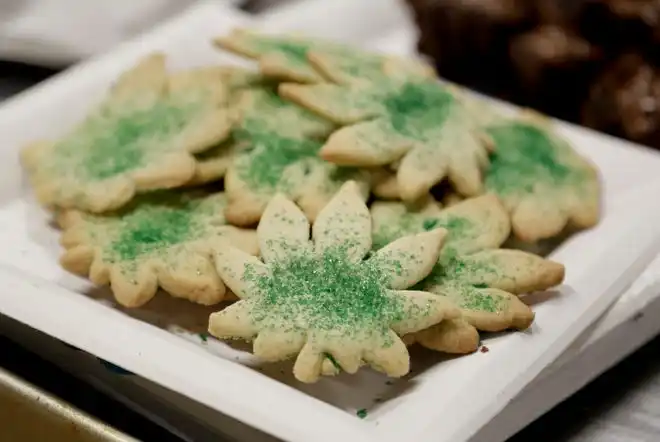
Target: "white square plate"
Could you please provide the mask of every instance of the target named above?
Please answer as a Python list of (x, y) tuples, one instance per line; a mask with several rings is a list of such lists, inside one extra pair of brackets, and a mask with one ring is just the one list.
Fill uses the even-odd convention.
[[(163, 27), (102, 57), (79, 66), (0, 107), (0, 235), (0, 280), (5, 288), (0, 294), (0, 312), (284, 440), (299, 441), (457, 441), (466, 440), (491, 418), (601, 314), (639, 274), (658, 249), (660, 237), (660, 181), (654, 177), (660, 165), (659, 154), (564, 124), (559, 128), (581, 152), (591, 158), (601, 170), (605, 186), (604, 218), (598, 227), (568, 239), (551, 256), (568, 267), (566, 284), (546, 301), (535, 306), (536, 322), (528, 332), (488, 338), (489, 352), (441, 361), (440, 355), (414, 350), (412, 374), (404, 379), (393, 381), (366, 369), (357, 375), (325, 379), (311, 387), (293, 381), (288, 364), (262, 367), (248, 353), (213, 340), (207, 341), (173, 326), (198, 327), (212, 310), (162, 296), (139, 311), (127, 312), (110, 306), (106, 291), (93, 290), (87, 282), (63, 272), (58, 265), (57, 232), (48, 225), (48, 216), (35, 205), (22, 178), (17, 155), (19, 147), (33, 139), (57, 137), (80, 118), (101, 97), (118, 74), (153, 49), (167, 52), (174, 69), (238, 60), (217, 52), (209, 45), (210, 38), (247, 19), (217, 5), (203, 4)], [(367, 419), (356, 418), (356, 409), (369, 409)]]

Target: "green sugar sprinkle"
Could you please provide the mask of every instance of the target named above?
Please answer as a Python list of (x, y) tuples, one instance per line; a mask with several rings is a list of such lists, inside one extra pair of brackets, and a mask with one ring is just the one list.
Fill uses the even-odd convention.
[(488, 294), (478, 290), (488, 288), (487, 284), (483, 283), (472, 284), (465, 281), (480, 276), (495, 275), (499, 274), (498, 267), (489, 263), (468, 261), (460, 258), (455, 252), (447, 254), (436, 264), (428, 277), (417, 285), (417, 289), (423, 290), (430, 285), (444, 287), (442, 293), (449, 297), (463, 309), (490, 312), (497, 312), (502, 310), (504, 300), (501, 296)]
[(477, 290), (473, 290), (466, 286), (464, 286), (457, 289), (459, 293), (452, 297), (458, 304), (460, 308), (468, 310), (495, 313), (501, 311), (504, 305), (504, 298), (499, 295), (486, 294)]
[(276, 262), (271, 265), (271, 275), (265, 275), (254, 272), (248, 264), (243, 279), (253, 284), (260, 295), (252, 309), (252, 319), (263, 327), (281, 328), (285, 324), (290, 324), (294, 331), (311, 329), (354, 337), (360, 332), (368, 334), (376, 333), (385, 336), (391, 323), (402, 319), (409, 314), (422, 315), (429, 311), (408, 311), (402, 298), (389, 295), (387, 291), (388, 279), (380, 268), (366, 261), (356, 263), (347, 258), (345, 246), (328, 249), (321, 255), (305, 252), (292, 255), (289, 259)]
[(378, 249), (383, 247), (393, 241), (407, 235), (415, 234), (439, 228), (447, 229), (449, 234), (445, 244), (444, 250), (450, 248), (451, 243), (469, 238), (474, 224), (470, 219), (456, 216), (424, 217), (414, 213), (406, 212), (397, 217), (394, 223), (381, 225), (373, 234), (373, 248)]
[(329, 122), (303, 107), (297, 105), (282, 99), (272, 87), (265, 86), (258, 89), (252, 89), (253, 102), (247, 108), (243, 117), (240, 132), (248, 135), (252, 133), (261, 133), (270, 131), (277, 133), (287, 132), (302, 133), (311, 125), (327, 125), (329, 131)]
[(205, 344), (208, 340), (208, 335), (207, 335), (203, 333), (199, 333), (198, 335), (202, 342), (203, 341)]
[[(323, 162), (318, 155), (319, 151), (323, 144), (309, 139), (300, 139), (282, 136), (270, 130), (263, 130), (258, 121), (248, 122), (245, 130), (240, 131), (235, 135), (238, 140), (245, 141), (248, 146), (243, 157), (235, 165), (238, 172), (242, 179), (258, 188), (265, 189), (277, 189), (286, 178), (285, 169), (290, 166), (299, 165), (304, 176), (309, 176), (316, 167), (328, 167), (328, 163)], [(352, 179), (359, 179), (359, 168), (333, 166), (332, 170), (327, 175), (328, 190), (335, 190), (336, 185)]]
[(422, 140), (434, 132), (441, 128), (449, 113), (454, 99), (444, 88), (435, 82), (423, 83), (408, 82), (385, 98), (384, 103), (391, 125), (400, 134)]
[(554, 142), (545, 131), (534, 126), (521, 123), (514, 123), (490, 128), (486, 131), (493, 139), (497, 148), (491, 159), (491, 163), (486, 176), (485, 183), (488, 189), (492, 189), (501, 194), (506, 194), (522, 192), (533, 192), (536, 183), (544, 183), (552, 185), (559, 185), (572, 182), (579, 182), (582, 178), (582, 174), (561, 162), (557, 155), (557, 147)]
[(437, 227), (439, 223), (439, 220), (435, 218), (428, 218), (430, 219), (425, 219), (423, 222), (423, 229), (426, 231), (430, 231)]
[(473, 278), (476, 276), (497, 275), (499, 272), (497, 266), (486, 262), (478, 262), (462, 259), (457, 252), (450, 248), (441, 258), (439, 262), (434, 267), (430, 274), (423, 282), (430, 282), (433, 284), (445, 284), (457, 281), (464, 281), (468, 278)]
[(258, 187), (276, 188), (282, 179), (285, 168), (293, 164), (302, 162), (306, 160), (317, 160), (319, 151), (323, 144), (313, 141), (282, 137), (272, 132), (262, 132), (250, 131), (249, 136), (250, 150), (244, 159), (237, 166), (240, 176), (246, 181)]
[(329, 353), (324, 353), (324, 355), (331, 363), (337, 370), (341, 370), (341, 367), (334, 357)]
[(200, 208), (200, 201), (186, 199), (186, 198), (163, 194), (150, 200), (143, 198), (135, 204), (133, 209), (126, 210), (123, 215), (117, 217), (119, 225), (119, 233), (117, 237), (109, 246), (109, 256), (106, 257), (111, 260), (132, 261), (143, 255), (170, 246), (183, 243), (203, 235), (202, 227), (196, 221), (196, 217), (204, 213)]
[(77, 131), (57, 146), (57, 155), (61, 158), (56, 167), (58, 171), (68, 171), (74, 162), (76, 172), (86, 179), (93, 181), (103, 180), (143, 167), (147, 161), (148, 152), (161, 149), (167, 138), (183, 128), (188, 122), (192, 113), (191, 109), (168, 103), (159, 103), (147, 109), (136, 110), (124, 115), (117, 116), (111, 115), (97, 116), (89, 120)]
[(258, 50), (264, 52), (278, 52), (283, 54), (286, 58), (299, 64), (308, 64), (307, 53), (310, 49), (311, 45), (309, 43), (299, 42), (295, 42), (272, 39), (268, 39), (266, 40), (260, 40), (257, 44)]
[(367, 417), (368, 413), (368, 411), (364, 408), (357, 410), (356, 414), (360, 419), (364, 419)]

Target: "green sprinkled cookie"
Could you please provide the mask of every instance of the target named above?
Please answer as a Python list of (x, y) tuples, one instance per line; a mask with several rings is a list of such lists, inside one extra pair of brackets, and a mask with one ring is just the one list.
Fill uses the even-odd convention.
[(490, 125), (485, 129), (495, 143), (495, 149), (485, 179), (486, 190), (497, 194), (510, 212), (513, 232), (520, 239), (531, 242), (556, 236), (568, 225), (580, 229), (592, 227), (598, 222), (600, 214), (600, 184), (597, 170), (585, 159), (581, 157), (546, 123), (539, 119), (523, 118)]
[(265, 76), (278, 79), (306, 83), (322, 82), (326, 80), (307, 61), (307, 52), (316, 42), (310, 39), (291, 36), (283, 36), (265, 35), (243, 29), (236, 29), (227, 36), (219, 37), (214, 40), (214, 44), (221, 48), (258, 61), (260, 72)]
[(318, 155), (323, 143), (317, 140), (333, 131), (333, 125), (300, 107), (279, 98), (272, 90), (246, 90), (243, 101), (244, 117), (233, 134), (234, 142), (240, 146), (239, 152), (235, 155), (225, 177), (225, 187), (229, 201), (226, 214), (227, 220), (234, 225), (249, 226), (257, 223), (270, 199), (277, 193), (283, 193), (296, 202), (312, 220), (346, 180), (359, 181), (365, 200), (368, 195), (371, 176), (368, 172), (355, 168), (343, 167), (323, 161)]
[(416, 60), (387, 56), (360, 50), (346, 46), (339, 46), (331, 48), (319, 46), (309, 49), (307, 56), (310, 64), (327, 79), (338, 84), (356, 84), (373, 81), (385, 77), (393, 77), (402, 79), (409, 78), (437, 78), (434, 69), (426, 63)]
[(400, 238), (364, 260), (371, 247), (371, 217), (355, 182), (347, 182), (317, 217), (312, 229), (312, 241), (309, 237), (310, 224), (305, 214), (283, 195), (274, 196), (263, 216), (257, 231), (263, 261), (229, 246), (220, 249), (215, 258), (217, 271), (241, 301), (211, 316), (209, 330), (215, 337), (254, 340), (253, 352), (265, 360), (275, 361), (297, 355), (293, 371), (296, 378), (304, 382), (315, 382), (321, 374), (324, 361), (334, 361), (347, 373), (355, 373), (363, 362), (391, 376), (403, 376), (409, 371), (409, 354), (399, 336), (427, 328), (446, 319), (455, 318), (459, 311), (444, 298), (423, 292), (406, 290), (428, 274), (436, 261), (446, 232), (440, 228)]
[(181, 186), (191, 179), (195, 171), (195, 160), (192, 154), (199, 153), (217, 144), (229, 135), (232, 122), (226, 108), (227, 93), (221, 78), (221, 68), (204, 68), (167, 75), (164, 56), (156, 54), (143, 59), (134, 68), (122, 75), (103, 102), (81, 123), (58, 141), (34, 143), (23, 150), (21, 159), (40, 202), (47, 206), (68, 209), (78, 209), (96, 213), (117, 209), (131, 200), (137, 192)]
[(160, 286), (172, 295), (205, 305), (214, 304), (224, 300), (226, 287), (211, 263), (211, 253), (229, 241), (246, 252), (256, 254), (258, 250), (255, 232), (226, 225), (223, 214), (227, 202), (223, 193), (210, 194), (175, 191), (158, 191), (138, 196), (126, 207), (107, 215), (93, 215), (71, 210), (62, 212), (58, 220), (63, 230), (61, 241), (66, 250), (60, 261), (65, 269), (90, 278), (95, 283), (101, 285), (109, 284), (118, 302), (126, 307), (138, 307), (149, 301)]
[(561, 283), (564, 276), (564, 269), (562, 265), (522, 251), (498, 249), (509, 236), (510, 224), (507, 211), (494, 195), (486, 195), (470, 199), (443, 210), (433, 201), (428, 202), (416, 211), (412, 211), (401, 203), (389, 202), (375, 202), (372, 206), (374, 249), (397, 238), (441, 227), (449, 232), (438, 261), (430, 274), (416, 287), (447, 298), (461, 308), (462, 318), (448, 321), (415, 334), (412, 339), (429, 348), (454, 353), (463, 353), (473, 351), (478, 347), (478, 330), (489, 331), (500, 331), (511, 328), (526, 329), (534, 319), (534, 313), (514, 295), (549, 288)]
[(470, 196), (483, 193), (482, 172), (488, 165), (488, 144), (471, 120), (470, 115), (450, 89), (436, 81), (425, 78), (399, 77), (394, 76), (363, 83), (348, 85), (319, 84), (313, 85), (282, 84), (279, 88), (280, 95), (344, 126), (332, 134), (320, 152), (321, 158), (339, 165), (364, 167), (388, 165), (400, 161), (397, 172), (397, 181), (400, 197), (407, 202), (414, 201), (426, 194), (437, 183), (446, 177), (459, 193)]
[(566, 228), (583, 229), (592, 227), (599, 221), (601, 188), (598, 173), (594, 165), (574, 151), (567, 141), (557, 133), (551, 120), (530, 110), (523, 111), (514, 118), (506, 118), (490, 104), (462, 92), (460, 96), (473, 119), (493, 144), (493, 152), (490, 158), (490, 165), (485, 176), (485, 191), (497, 194), (510, 212), (513, 233), (520, 240), (531, 242), (556, 236)]
[(197, 156), (197, 170), (191, 184), (199, 184), (217, 180), (223, 177), (241, 150), (241, 146), (250, 146), (251, 133), (261, 134), (275, 132), (280, 135), (304, 139), (308, 138), (319, 139), (327, 137), (334, 129), (334, 125), (329, 121), (318, 116), (303, 108), (281, 99), (277, 94), (273, 85), (264, 81), (260, 84), (252, 77), (248, 77), (251, 83), (239, 83), (240, 77), (233, 82), (234, 99), (232, 103), (233, 110), (238, 117), (237, 122), (228, 141)]
[(433, 77), (435, 73), (431, 67), (419, 61), (388, 57), (358, 49), (348, 45), (300, 36), (284, 35), (270, 35), (253, 32), (243, 29), (237, 29), (228, 35), (214, 40), (215, 44), (221, 48), (258, 61), (260, 71), (264, 76), (280, 80), (304, 83), (323, 83), (327, 80), (342, 84), (360, 82), (370, 78), (383, 76), (383, 65), (389, 63), (391, 74)]

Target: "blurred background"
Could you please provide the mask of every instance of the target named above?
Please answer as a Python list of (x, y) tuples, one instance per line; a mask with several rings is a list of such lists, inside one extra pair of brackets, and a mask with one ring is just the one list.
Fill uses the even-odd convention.
[[(525, 106), (534, 107), (550, 115), (656, 148), (660, 147), (660, 51), (660, 1), (654, 0), (241, 0), (215, 0), (249, 16), (278, 15), (281, 22), (292, 21), (296, 11), (323, 2), (328, 5), (353, 4), (356, 12), (337, 23), (319, 15), (305, 24), (306, 28), (322, 27), (328, 36), (344, 39), (351, 28), (351, 39), (358, 42), (371, 32), (383, 36), (383, 45), (403, 53), (415, 50), (432, 61), (441, 76), (479, 91)], [(0, 101), (84, 59), (103, 52), (180, 13), (197, 2), (193, 0), (0, 0)], [(660, 430), (660, 404), (652, 392), (660, 392), (660, 343), (657, 339), (516, 436), (515, 441), (657, 440)], [(0, 337), (0, 365), (141, 440), (175, 441), (184, 440), (152, 424), (105, 395), (8, 340)]]
[[(373, 6), (357, 8), (365, 27), (383, 17), (384, 5), (392, 5), (393, 14), (406, 15), (405, 20), (414, 20), (415, 42), (420, 52), (433, 60), (441, 76), (486, 93), (526, 106), (530, 106), (554, 116), (650, 146), (660, 147), (659, 107), (660, 87), (657, 65), (660, 55), (660, 2), (653, 0), (414, 0), (382, 1), (377, 15), (369, 15), (369, 9), (378, 3), (371, 0), (356, 0), (351, 3)], [(0, 0), (0, 60), (14, 61), (57, 69), (106, 50), (181, 12), (193, 4), (196, 0)], [(255, 16), (284, 8), (289, 10), (322, 0), (215, 0)], [(5, 64), (0, 71), (20, 85), (22, 76), (31, 76), (32, 72), (13, 73), (13, 66)], [(325, 0), (326, 3), (347, 3), (341, 1)], [(336, 34), (341, 34), (343, 26), (337, 26)], [(12, 87), (5, 80), (4, 89)]]

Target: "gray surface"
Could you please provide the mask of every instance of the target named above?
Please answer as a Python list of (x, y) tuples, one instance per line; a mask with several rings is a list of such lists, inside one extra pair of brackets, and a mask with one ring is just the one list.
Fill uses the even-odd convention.
[(660, 438), (660, 338), (656, 338), (648, 344), (591, 383), (511, 439), (510, 442), (551, 442), (559, 441), (582, 442), (592, 441), (605, 442), (657, 442)]

